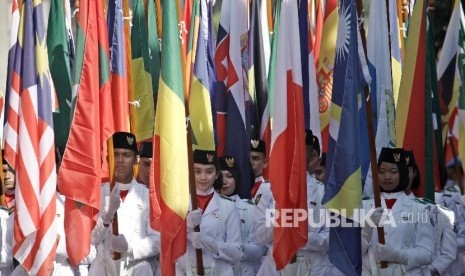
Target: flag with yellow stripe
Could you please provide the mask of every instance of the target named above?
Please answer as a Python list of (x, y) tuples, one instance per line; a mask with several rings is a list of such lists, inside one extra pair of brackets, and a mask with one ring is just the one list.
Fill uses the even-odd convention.
[[(174, 264), (176, 259), (184, 254), (186, 249), (186, 230), (185, 219), (189, 203), (188, 156), (187, 147), (185, 103), (184, 97), (181, 58), (181, 47), (179, 39), (178, 18), (175, 1), (169, 0), (163, 0), (163, 13), (162, 30), (163, 36), (161, 62), (161, 77), (159, 83), (157, 109), (155, 120), (154, 151), (154, 169), (156, 177), (150, 185), (151, 223), (153, 227), (159, 230), (161, 234), (161, 261), (162, 275), (175, 275)], [(163, 221), (168, 223), (154, 225), (156, 221)], [(156, 209), (159, 205), (161, 213)]]

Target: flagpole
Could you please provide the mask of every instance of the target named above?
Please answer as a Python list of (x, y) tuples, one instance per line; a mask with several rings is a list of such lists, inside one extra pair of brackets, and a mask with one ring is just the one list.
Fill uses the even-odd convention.
[[(404, 60), (405, 56), (404, 47), (404, 43), (405, 31), (403, 27), (404, 22), (407, 21), (408, 17), (408, 11), (404, 12), (403, 7), (403, 2), (408, 0), (398, 0), (396, 1), (397, 13), (397, 19), (400, 32), (401, 36), (400, 42), (401, 46), (402, 60)], [(386, 0), (388, 9), (387, 8), (388, 14), (388, 21), (389, 19), (389, 0)]]
[[(156, 9), (157, 23), (158, 34), (160, 39), (162, 38), (162, 12), (161, 7), (160, 0), (154, 0), (155, 2)], [(153, 0), (149, 0), (151, 1)]]
[(463, 180), (463, 178), (460, 172), (459, 164), (456, 161), (458, 157), (457, 152), (453, 143), (452, 137), (453, 136), (449, 135), (449, 142), (451, 149), (453, 157), (454, 163), (454, 170), (458, 179), (460, 191), (461, 195), (464, 195), (465, 190)]
[[(109, 175), (110, 190), (111, 192), (114, 188), (115, 184), (114, 173), (114, 167), (115, 163), (114, 158), (113, 139), (109, 138), (107, 141), (108, 166), (109, 170)], [(112, 222), (112, 234), (116, 236), (120, 235), (119, 234), (118, 227), (118, 219), (117, 212), (115, 212)], [(121, 253), (112, 251), (112, 259), (115, 260), (119, 260), (121, 257)]]
[[(368, 85), (366, 85), (364, 90), (366, 102), (365, 107), (366, 105), (367, 120), (369, 143), (370, 157), (372, 173), (373, 186), (374, 196), (375, 208), (381, 207), (380, 187), (379, 186), (377, 161), (373, 120), (372, 102), (370, 94)], [(359, 24), (359, 28), (363, 47), (365, 55), (367, 55), (366, 39), (365, 32), (363, 24)], [(377, 229), (378, 237), (378, 242), (381, 244), (385, 244), (384, 227), (378, 225)], [(357, 9), (358, 17), (362, 19), (363, 13), (363, 7), (362, 0), (357, 0)], [(381, 261), (380, 265), (382, 269), (387, 267), (387, 261)]]
[[(124, 32), (126, 56), (125, 55), (126, 63), (127, 84), (128, 90), (128, 95), (129, 101), (133, 102), (134, 100), (133, 82), (132, 73), (132, 56), (131, 39), (130, 35), (131, 31), (131, 24), (132, 18), (130, 12), (129, 4), (129, 0), (123, 0), (123, 10), (124, 28)], [(135, 108), (133, 104), (129, 104), (129, 112), (130, 132), (134, 134), (136, 132), (135, 125), (136, 127)]]
[[(192, 210), (198, 209), (197, 202), (197, 198), (193, 165), (193, 156), (191, 134), (191, 127), (189, 122), (186, 127), (187, 137), (188, 166), (189, 174), (189, 186), (191, 201)], [(179, 50), (181, 54), (182, 62), (181, 61), (183, 82), (184, 93), (184, 97), (186, 118), (189, 118), (189, 110), (187, 88), (186, 80), (185, 76), (186, 70), (186, 54), (181, 46)], [(203, 263), (202, 249), (195, 249), (196, 255), (197, 275), (205, 275)], [(176, 4), (178, 16), (178, 22), (181, 22), (182, 20), (181, 6), (179, 0), (176, 0)], [(200, 232), (200, 226), (196, 226), (194, 229), (195, 232)], [(182, 26), (180, 26), (180, 39), (182, 32)]]
[(0, 150), (1, 166), (0, 171), (0, 206), (2, 206), (6, 207), (6, 202), (4, 186), (4, 182), (3, 167), (3, 154)]

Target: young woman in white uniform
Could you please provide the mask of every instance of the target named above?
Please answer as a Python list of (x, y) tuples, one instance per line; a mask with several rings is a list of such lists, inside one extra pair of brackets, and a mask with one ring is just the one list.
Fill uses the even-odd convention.
[[(362, 250), (363, 262), (362, 275), (420, 275), (429, 274), (427, 267), (433, 260), (435, 248), (434, 228), (430, 222), (429, 216), (428, 205), (407, 196), (404, 191), (409, 184), (409, 177), (404, 150), (400, 148), (383, 148), (378, 159), (378, 176), (381, 193), (381, 208), (377, 208), (371, 216), (371, 220), (378, 225), (385, 208), (388, 216), (384, 224), (385, 244), (378, 244), (377, 230), (366, 223), (362, 229)], [(374, 202), (372, 198), (363, 202), (364, 207), (366, 212), (374, 208)], [(380, 268), (380, 261), (387, 261), (387, 268)]]
[[(194, 169), (198, 208), (190, 211), (187, 216), (187, 250), (186, 254), (178, 259), (176, 265), (176, 275), (197, 275), (196, 249), (201, 249), (205, 275), (219, 275), (223, 276), (233, 275), (233, 266), (240, 261), (242, 256), (241, 241), (241, 227), (239, 214), (235, 207), (235, 203), (231, 199), (223, 197), (217, 191), (222, 187), (222, 182), (221, 175), (218, 164), (218, 159), (214, 151), (194, 150)], [(200, 225), (200, 232), (195, 232), (194, 228)]]
[(241, 223), (242, 246), (243, 254), (240, 262), (235, 265), (233, 269), (235, 275), (256, 275), (257, 272), (261, 264), (261, 260), (265, 252), (266, 255), (266, 248), (258, 245), (255, 239), (252, 227), (253, 219), (254, 203), (249, 199), (242, 199), (238, 196), (236, 183), (241, 183), (241, 175), (235, 157), (232, 156), (220, 157), (220, 165), (223, 181), (223, 185), (220, 191), (221, 194), (228, 197), (235, 202), (235, 205), (240, 215)]

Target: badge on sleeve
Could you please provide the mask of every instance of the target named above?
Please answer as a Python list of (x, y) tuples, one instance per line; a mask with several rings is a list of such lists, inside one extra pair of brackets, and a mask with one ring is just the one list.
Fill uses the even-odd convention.
[(258, 194), (255, 200), (255, 205), (259, 205), (258, 204), (261, 198), (262, 194)]

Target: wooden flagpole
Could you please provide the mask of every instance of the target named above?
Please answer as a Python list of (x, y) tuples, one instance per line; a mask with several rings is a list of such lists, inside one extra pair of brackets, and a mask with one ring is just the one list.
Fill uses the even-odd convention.
[[(369, 142), (370, 158), (372, 174), (375, 208), (381, 207), (380, 187), (379, 186), (377, 161), (373, 120), (372, 102), (368, 85), (364, 89), (366, 104), (367, 121)], [(365, 32), (363, 24), (358, 24), (363, 47), (365, 55), (367, 55), (366, 38)], [(384, 227), (377, 226), (378, 238), (378, 242), (381, 244), (385, 244)], [(362, 0), (357, 0), (357, 8), (358, 18), (363, 18), (363, 5)], [(382, 269), (387, 267), (387, 262), (382, 261), (380, 265)]]
[[(195, 181), (194, 171), (193, 166), (193, 157), (191, 133), (191, 125), (187, 123), (187, 135), (188, 164), (189, 174), (189, 187), (190, 191), (192, 211), (198, 208), (197, 203), (197, 199)], [(185, 76), (186, 70), (186, 54), (181, 46), (179, 50), (181, 54), (182, 62), (181, 60), (184, 94), (184, 101), (186, 117), (189, 118), (190, 111), (189, 110), (188, 100), (187, 85)], [(202, 249), (195, 249), (196, 253), (197, 275), (205, 275), (203, 263)], [(179, 0), (176, 0), (176, 4), (178, 16), (178, 22), (182, 22), (182, 17), (181, 6)], [(194, 229), (195, 232), (200, 232), (200, 226), (196, 226)], [(183, 26), (180, 26), (179, 37), (181, 39), (182, 30)], [(188, 43), (186, 40), (184, 43)]]

